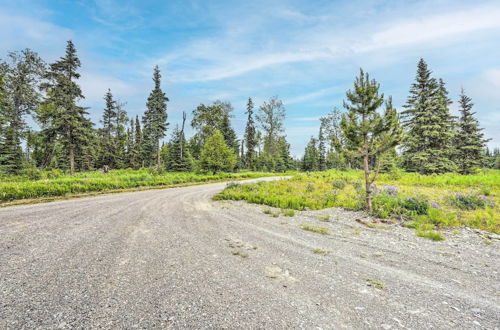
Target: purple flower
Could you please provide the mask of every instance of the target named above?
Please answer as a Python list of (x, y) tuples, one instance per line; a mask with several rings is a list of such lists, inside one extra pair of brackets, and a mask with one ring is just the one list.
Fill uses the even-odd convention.
[(433, 202), (431, 206), (433, 207), (431, 208), (438, 209), (439, 209), (439, 207), (437, 203)]

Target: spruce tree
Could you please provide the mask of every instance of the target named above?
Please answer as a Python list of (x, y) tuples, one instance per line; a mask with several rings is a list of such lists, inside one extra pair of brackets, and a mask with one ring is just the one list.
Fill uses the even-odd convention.
[(142, 135), (140, 123), (139, 118), (137, 115), (135, 120), (134, 137), (134, 143), (132, 147), (131, 163), (131, 167), (134, 169), (138, 169), (142, 167), (143, 165), (143, 161), (142, 154), (143, 156), (142, 147)]
[(253, 116), (254, 110), (254, 106), (253, 102), (250, 97), (248, 100), (246, 112), (247, 116), (247, 121), (246, 125), (244, 138), (246, 149), (245, 160), (245, 164), (246, 168), (253, 169), (255, 168), (256, 149), (258, 142), (256, 134), (257, 134), (254, 120)]
[(144, 114), (143, 119), (143, 137), (142, 141), (143, 155), (146, 161), (146, 165), (151, 166), (155, 162), (158, 169), (160, 168), (160, 141), (165, 135), (168, 126), (167, 119), (167, 103), (169, 100), (161, 88), (161, 74), (158, 66), (155, 66), (153, 76), (154, 87), (148, 98), (147, 105), (147, 109)]
[(111, 168), (116, 168), (117, 163), (114, 139), (115, 124), (116, 114), (116, 103), (110, 90), (108, 90), (104, 97), (105, 103), (105, 107), (103, 112), (103, 116), (101, 122), (103, 126), (101, 130), (100, 149), (100, 157), (99, 166), (108, 166)]
[(487, 141), (484, 137), (478, 121), (474, 116), (476, 113), (472, 111), (473, 105), (471, 98), (466, 95), (462, 88), (459, 101), (459, 107), (460, 117), (458, 125), (458, 131), (456, 139), (457, 159), (457, 165), (461, 174), (470, 174), (476, 172), (478, 168), (484, 164), (484, 149)]
[(36, 53), (28, 49), (18, 52), (12, 52), (8, 54), (9, 63), (0, 63), (0, 75), (2, 76), (3, 94), (2, 107), (4, 126), (0, 135), (0, 170), (9, 173), (16, 173), (23, 167), (24, 157), (22, 149), (22, 143), (27, 139), (28, 127), (26, 123), (25, 116), (34, 112), (38, 107), (40, 101), (39, 84), (45, 70), (45, 64)]
[(380, 169), (380, 159), (385, 153), (393, 148), (401, 141), (403, 134), (398, 118), (395, 111), (391, 105), (386, 105), (386, 112), (382, 115), (378, 114), (378, 109), (384, 104), (384, 98), (383, 94), (379, 94), (379, 84), (374, 80), (370, 80), (369, 75), (360, 70), (360, 75), (355, 79), (354, 88), (346, 93), (347, 101), (344, 101), (344, 106), (348, 112), (343, 117), (341, 124), (345, 137), (348, 141), (349, 150), (353, 157), (357, 158), (362, 160), (365, 180), (365, 197), (366, 211), (372, 212), (372, 186), (376, 179)]
[(78, 101), (84, 98), (81, 90), (79, 86), (76, 82), (80, 75), (77, 71), (81, 65), (76, 53), (76, 50), (72, 41), (67, 41), (66, 55), (51, 65), (47, 77), (47, 82), (43, 84), (43, 88), (47, 91), (47, 96), (43, 103), (41, 118), (41, 123), (49, 132), (56, 133), (58, 138), (61, 142), (66, 156), (71, 175), (75, 173), (75, 158), (81, 157), (75, 153), (81, 153), (84, 148), (88, 145), (92, 134), (92, 123), (86, 117), (87, 113), (85, 108), (77, 105)]
[(318, 143), (317, 139), (313, 137), (312, 136), (308, 144), (305, 149), (303, 158), (302, 163), (302, 170), (307, 171), (317, 171), (319, 167), (320, 154), (317, 147)]
[(320, 125), (318, 140), (318, 151), (319, 155), (318, 160), (318, 168), (320, 171), (324, 171), (327, 167), (326, 162), (326, 139), (324, 133), (324, 129), (323, 125)]
[(188, 149), (182, 147), (186, 145), (186, 140), (183, 131), (177, 127), (173, 130), (171, 141), (169, 142), (166, 157), (165, 166), (168, 171), (179, 172), (184, 172), (191, 171), (193, 164), (193, 160)]
[(407, 135), (403, 148), (404, 167), (408, 170), (426, 174), (433, 173), (441, 173), (452, 171), (456, 168), (452, 158), (453, 151), (452, 147), (453, 135), (453, 119), (450, 115), (448, 107), (450, 103), (444, 83), (431, 77), (431, 73), (424, 60), (420, 59), (417, 70), (416, 81), (412, 84), (406, 106), (406, 110), (402, 112)]

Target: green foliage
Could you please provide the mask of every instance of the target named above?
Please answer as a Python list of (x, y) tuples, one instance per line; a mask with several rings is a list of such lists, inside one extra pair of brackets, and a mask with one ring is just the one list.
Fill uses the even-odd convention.
[(387, 99), (385, 112), (383, 116), (379, 114), (378, 109), (384, 104), (384, 98), (383, 94), (379, 94), (379, 85), (375, 80), (371, 80), (368, 74), (360, 70), (360, 75), (356, 78), (353, 90), (346, 92), (347, 102), (344, 102), (344, 106), (348, 112), (342, 118), (341, 126), (346, 142), (346, 147), (352, 157), (363, 161), (363, 168), (365, 175), (365, 206), (368, 212), (372, 212), (372, 193), (371, 188), (377, 177), (380, 167), (381, 158), (389, 151), (394, 149), (401, 141), (403, 136), (403, 132), (400, 126), (396, 110), (392, 107), (392, 98)]
[(167, 112), (167, 103), (169, 100), (161, 88), (161, 76), (159, 67), (155, 65), (153, 76), (154, 87), (149, 96), (146, 104), (147, 108), (142, 119), (143, 126), (142, 137), (142, 157), (146, 165), (150, 166), (154, 164), (159, 168), (160, 164), (160, 141), (165, 135), (168, 125), (167, 121), (168, 117)]
[(42, 198), (62, 196), (96, 192), (102, 192), (126, 189), (136, 189), (142, 187), (162, 187), (190, 183), (224, 181), (233, 179), (254, 178), (266, 176), (277, 175), (269, 173), (250, 172), (234, 173), (221, 173), (216, 175), (206, 174), (199, 174), (191, 172), (173, 173), (166, 173), (153, 168), (152, 169), (130, 170), (112, 170), (107, 174), (100, 172), (89, 172), (77, 173), (73, 176), (69, 175), (64, 175), (58, 169), (41, 172), (41, 180), (32, 180), (26, 176), (10, 176), (2, 177), (0, 184), (0, 202), (15, 201), (13, 200)]
[(455, 138), (457, 151), (456, 160), (460, 174), (470, 174), (478, 171), (485, 161), (484, 149), (486, 144), (489, 140), (485, 139), (479, 124), (478, 120), (474, 118), (475, 112), (472, 111), (473, 104), (471, 98), (464, 94), (464, 90), (462, 89), (459, 102), (460, 107), (459, 110), (461, 115), (458, 125), (458, 133)]
[(456, 207), (463, 210), (470, 210), (483, 209), (487, 206), (494, 207), (494, 201), (489, 199), (485, 196), (474, 194), (473, 191), (465, 194), (461, 193), (457, 193), (453, 195), (449, 198), (451, 204)]
[(176, 127), (173, 132), (171, 141), (168, 145), (165, 160), (165, 166), (168, 171), (181, 172), (185, 172), (193, 170), (193, 159), (187, 146), (187, 142), (185, 138), (182, 130), (180, 130)]
[[(493, 202), (500, 197), (500, 172), (492, 170), (481, 174), (466, 176), (454, 174), (448, 174), (437, 176), (432, 175), (428, 176), (415, 173), (401, 173), (399, 179), (395, 180), (388, 174), (380, 174), (379, 181), (386, 184), (381, 188), (377, 188), (373, 198), (373, 209), (372, 214), (381, 218), (394, 218), (412, 221), (410, 225), (415, 229), (425, 225), (423, 231), (433, 230), (435, 227), (442, 228), (466, 226), (495, 232), (499, 232), (500, 224), (500, 207)], [(362, 171), (331, 171), (294, 175), (291, 179), (251, 184), (242, 184), (228, 187), (214, 198), (216, 199), (245, 200), (251, 203), (262, 204), (278, 208), (300, 210), (310, 209), (314, 210), (335, 207), (358, 210), (363, 207), (364, 190), (358, 181), (363, 177)], [(486, 202), (486, 207), (482, 209), (464, 209), (451, 203), (449, 197), (453, 191), (461, 190), (465, 192), (480, 187), (480, 191), (489, 190), (489, 197), (477, 197)], [(345, 183), (344, 188), (332, 188), (332, 181)]]
[(406, 106), (406, 110), (402, 113), (407, 134), (405, 139), (403, 156), (405, 169), (426, 174), (451, 172), (457, 168), (452, 160), (453, 152), (452, 146), (454, 135), (453, 129), (454, 125), (454, 118), (450, 115), (448, 106), (451, 102), (448, 98), (448, 93), (442, 80), (437, 80), (432, 77), (425, 61), (420, 59), (417, 70), (416, 81), (412, 84)]
[(283, 215), (286, 216), (291, 217), (295, 216), (295, 211), (292, 209), (285, 209), (287, 210), (282, 210)]
[(440, 241), (444, 240), (444, 236), (440, 233), (435, 231), (430, 230), (426, 231), (421, 230), (417, 230), (416, 235), (417, 233), (417, 236), (425, 238), (436, 241)]
[[(47, 82), (42, 85), (47, 95), (46, 99), (42, 103), (38, 113), (38, 119), (42, 126), (42, 131), (45, 139), (48, 143), (53, 144), (57, 141), (61, 143), (63, 151), (66, 156), (71, 175), (75, 173), (75, 162), (84, 155), (87, 150), (92, 133), (93, 134), (91, 121), (86, 117), (87, 113), (85, 108), (77, 105), (78, 101), (84, 98), (81, 90), (76, 81), (81, 75), (77, 72), (81, 64), (76, 54), (76, 50), (72, 41), (67, 41), (66, 55), (50, 65), (50, 69), (47, 74)], [(54, 156), (53, 150), (48, 153), (47, 157), (50, 158)]]
[(216, 173), (223, 171), (230, 171), (234, 168), (236, 161), (236, 156), (232, 149), (227, 146), (222, 135), (220, 131), (215, 130), (212, 136), (210, 136), (207, 140), (201, 151), (200, 158), (200, 165), (202, 169)]
[(257, 130), (255, 126), (254, 115), (254, 106), (253, 102), (251, 98), (248, 99), (246, 114), (247, 114), (247, 121), (246, 125), (244, 138), (246, 149), (245, 160), (245, 164), (246, 168), (251, 169), (255, 169), (256, 165), (256, 149), (258, 145), (258, 141)]
[(306, 225), (302, 224), (301, 223), (300, 228), (304, 230), (309, 231), (323, 235), (328, 235), (330, 234), (330, 230), (327, 228), (311, 226), (312, 225)]

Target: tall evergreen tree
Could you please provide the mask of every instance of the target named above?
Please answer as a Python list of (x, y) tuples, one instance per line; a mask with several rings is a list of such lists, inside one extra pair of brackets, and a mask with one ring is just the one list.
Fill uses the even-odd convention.
[(319, 152), (318, 159), (318, 168), (321, 172), (322, 171), (326, 170), (327, 166), (326, 161), (326, 139), (324, 133), (324, 129), (323, 125), (320, 125), (318, 140), (318, 154)]
[(80, 75), (77, 71), (81, 64), (72, 41), (67, 41), (66, 55), (51, 65), (47, 77), (47, 82), (42, 85), (47, 93), (47, 97), (43, 102), (39, 119), (48, 134), (56, 134), (62, 145), (67, 158), (68, 166), (72, 175), (75, 173), (75, 158), (82, 155), (75, 155), (82, 152), (83, 148), (89, 144), (89, 140), (92, 134), (92, 124), (88, 118), (86, 118), (87, 113), (85, 108), (77, 105), (78, 101), (84, 98), (81, 90), (79, 86), (76, 82)]
[(344, 116), (341, 124), (345, 136), (348, 141), (348, 145), (353, 156), (362, 160), (365, 180), (365, 201), (367, 211), (372, 212), (372, 185), (376, 180), (380, 167), (380, 158), (388, 151), (393, 148), (401, 141), (403, 134), (396, 112), (391, 105), (387, 104), (385, 113), (381, 115), (377, 112), (384, 102), (384, 98), (383, 94), (379, 94), (379, 84), (374, 80), (370, 80), (369, 75), (360, 70), (360, 75), (355, 79), (354, 88), (346, 93), (347, 101), (344, 102), (344, 106), (348, 112)]
[(484, 137), (478, 121), (474, 116), (476, 113), (472, 111), (473, 105), (471, 98), (466, 95), (462, 88), (459, 101), (459, 107), (460, 117), (458, 125), (458, 131), (456, 139), (457, 157), (457, 161), (460, 174), (470, 174), (475, 172), (478, 168), (484, 164), (484, 149), (487, 141)]
[(134, 142), (132, 146), (131, 163), (131, 167), (134, 169), (138, 169), (142, 167), (143, 166), (142, 151), (142, 135), (140, 123), (139, 118), (140, 117), (136, 116), (134, 130)]
[(250, 97), (248, 100), (246, 112), (247, 116), (247, 120), (244, 137), (245, 144), (246, 148), (245, 161), (245, 166), (250, 169), (254, 169), (255, 165), (256, 149), (258, 144), (257, 135), (254, 118), (253, 119), (254, 110), (254, 106), (253, 102)]
[(311, 138), (305, 149), (302, 164), (302, 169), (305, 171), (317, 171), (319, 168), (320, 153), (319, 153), (317, 145), (318, 145), (318, 141), (316, 138), (312, 137)]
[(25, 116), (35, 111), (38, 106), (40, 101), (39, 84), (45, 70), (45, 64), (36, 53), (28, 49), (18, 52), (12, 52), (8, 54), (9, 63), (0, 63), (0, 71), (4, 92), (2, 110), (3, 114), (4, 126), (0, 135), (0, 170), (10, 173), (16, 173), (21, 169), (24, 159), (22, 149), (22, 142), (26, 140), (27, 134), (29, 130), (25, 120)]
[(161, 76), (159, 67), (155, 65), (153, 76), (154, 87), (148, 98), (147, 105), (147, 109), (144, 114), (143, 119), (143, 137), (142, 141), (143, 145), (143, 156), (146, 162), (146, 165), (150, 166), (155, 162), (152, 160), (156, 159), (156, 165), (159, 170), (160, 166), (160, 141), (165, 135), (168, 126), (167, 119), (167, 103), (169, 100), (161, 88)]
[(402, 112), (407, 133), (407, 137), (404, 145), (403, 152), (404, 165), (407, 170), (423, 173), (441, 173), (455, 170), (455, 165), (452, 159), (452, 150), (451, 146), (453, 138), (453, 119), (450, 115), (448, 107), (450, 103), (444, 83), (431, 77), (431, 73), (424, 60), (420, 59), (417, 70), (416, 81), (412, 84), (406, 106), (406, 110)]
[(168, 146), (166, 157), (165, 166), (168, 171), (179, 172), (191, 171), (193, 166), (193, 160), (188, 149), (182, 147), (186, 145), (186, 141), (183, 130), (176, 127), (173, 132), (171, 140)]

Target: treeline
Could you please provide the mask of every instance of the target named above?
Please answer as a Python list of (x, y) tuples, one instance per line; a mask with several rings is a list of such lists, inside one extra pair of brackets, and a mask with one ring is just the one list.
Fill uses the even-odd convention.
[[(485, 139), (478, 121), (475, 117), (472, 100), (462, 90), (458, 100), (460, 117), (452, 116), (449, 109), (451, 102), (444, 81), (433, 77), (425, 61), (421, 59), (418, 64), (415, 81), (412, 85), (403, 111), (393, 118), (404, 130), (402, 137), (398, 139), (396, 145), (380, 155), (378, 165), (381, 171), (389, 171), (400, 168), (410, 172), (418, 172), (424, 174), (455, 172), (470, 174), (483, 167), (500, 169), (500, 149), (488, 150), (485, 145), (489, 140)], [(362, 159), (358, 156), (363, 153), (359, 145), (360, 141), (353, 141), (354, 133), (348, 123), (355, 121), (358, 114), (349, 110), (353, 100), (358, 108), (379, 108), (383, 99), (382, 93), (380, 101), (373, 97), (374, 90), (378, 91), (378, 83), (367, 81), (368, 77), (362, 74), (355, 85), (354, 95), (350, 92), (346, 93), (348, 101), (344, 103), (345, 113), (336, 108), (322, 118), (318, 136), (311, 138), (305, 150), (301, 169), (309, 171), (323, 170), (331, 168), (341, 169), (354, 168), (362, 168)], [(376, 128), (363, 137), (363, 143), (371, 143), (378, 134)], [(386, 112), (392, 108), (392, 101), (390, 97), (386, 99)], [(376, 163), (375, 155), (371, 155), (369, 161), (371, 166)], [(363, 125), (375, 125), (379, 119), (375, 118), (371, 122), (367, 122)], [(380, 126), (380, 129), (387, 131), (389, 127)], [(368, 129), (364, 126), (359, 126), (357, 130)]]
[[(0, 172), (6, 174), (18, 174), (24, 171), (58, 169), (70, 172), (103, 169), (155, 167), (159, 170), (178, 171), (198, 170), (215, 172), (245, 169), (264, 171), (285, 171), (298, 168), (290, 153), (290, 146), (285, 137), (283, 122), (285, 118), (285, 110), (281, 101), (274, 97), (255, 110), (252, 100), (248, 100), (247, 111), (248, 121), (243, 139), (239, 140), (231, 122), (233, 108), (230, 103), (217, 101), (209, 105), (200, 104), (192, 113), (191, 125), (196, 133), (187, 141), (184, 132), (187, 116), (184, 112), (182, 124), (174, 126), (168, 143), (162, 143), (169, 127), (167, 111), (168, 98), (161, 88), (161, 74), (158, 66), (153, 69), (153, 86), (146, 103), (146, 109), (142, 117), (129, 118), (125, 109), (126, 104), (115, 99), (110, 89), (105, 93), (103, 113), (99, 129), (88, 117), (87, 108), (80, 106), (84, 96), (78, 83), (80, 63), (74, 44), (68, 40), (65, 55), (55, 62), (48, 65), (34, 52), (28, 49), (9, 53), (7, 61), (0, 61)], [(26, 122), (30, 119), (38, 125), (37, 131)]]
[[(81, 106), (84, 96), (78, 83), (80, 63), (74, 44), (68, 40), (65, 54), (58, 60), (48, 65), (34, 52), (28, 49), (8, 54), (6, 61), (0, 61), (0, 174), (19, 174), (25, 171), (59, 169), (71, 173), (88, 170), (154, 167), (158, 169), (177, 172), (194, 170), (215, 172), (245, 169), (258, 171), (317, 170), (353, 168), (364, 168), (364, 161), (387, 172), (398, 167), (427, 174), (453, 171), (468, 174), (483, 166), (500, 168), (499, 150), (488, 151), (485, 147), (486, 140), (476, 119), (471, 100), (462, 90), (459, 102), (461, 116), (457, 118), (450, 115), (448, 93), (442, 80), (434, 78), (423, 59), (419, 62), (416, 80), (412, 86), (404, 111), (397, 113), (390, 98), (373, 98), (378, 85), (363, 73), (357, 78), (354, 91), (346, 93), (345, 112), (336, 109), (322, 118), (318, 136), (311, 138), (300, 161), (292, 158), (284, 127), (286, 112), (282, 101), (273, 96), (257, 108), (249, 97), (245, 113), (247, 122), (243, 136), (239, 139), (231, 123), (234, 109), (230, 103), (217, 101), (207, 105), (201, 103), (190, 115), (190, 124), (195, 133), (188, 140), (184, 134), (188, 115), (184, 112), (182, 122), (171, 129), (167, 143), (163, 143), (169, 128), (167, 109), (168, 98), (161, 87), (161, 74), (158, 67), (154, 68), (152, 89), (146, 101), (146, 110), (141, 117), (130, 118), (125, 108), (126, 104), (114, 98), (111, 89), (104, 93), (104, 107), (99, 128), (88, 117), (87, 108)], [(380, 143), (375, 152), (364, 150), (369, 143)], [(367, 118), (359, 109), (372, 109)], [(385, 103), (385, 112), (380, 116), (377, 111)], [(357, 123), (360, 114), (366, 120), (361, 124)], [(36, 122), (37, 130), (30, 126), (27, 122)]]

